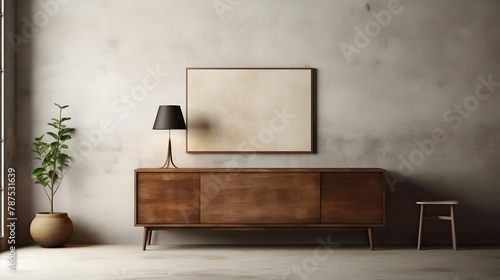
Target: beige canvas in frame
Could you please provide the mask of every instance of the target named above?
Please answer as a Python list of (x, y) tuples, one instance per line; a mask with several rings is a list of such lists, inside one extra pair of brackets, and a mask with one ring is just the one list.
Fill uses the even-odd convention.
[(229, 153), (233, 152), (292, 153), (313, 153), (313, 69), (307, 68), (187, 68), (187, 153)]

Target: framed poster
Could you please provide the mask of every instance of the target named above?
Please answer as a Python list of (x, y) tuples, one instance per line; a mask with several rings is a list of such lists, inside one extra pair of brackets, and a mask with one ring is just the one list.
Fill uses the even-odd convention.
[(315, 153), (315, 69), (311, 68), (186, 68), (187, 107), (187, 139), (186, 148), (189, 153)]

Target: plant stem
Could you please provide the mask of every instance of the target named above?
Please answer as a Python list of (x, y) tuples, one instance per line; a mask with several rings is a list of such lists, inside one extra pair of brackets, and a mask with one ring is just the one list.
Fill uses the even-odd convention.
[(52, 191), (51, 200), (50, 198), (51, 207), (50, 205), (51, 211), (50, 209), (50, 214), (53, 214), (53, 209), (54, 205), (53, 196), (54, 196)]
[[(56, 160), (54, 160), (52, 170), (52, 175), (50, 188), (51, 192), (50, 204), (50, 213), (53, 214), (54, 203), (53, 199), (54, 197), (55, 177), (57, 173), (57, 164), (59, 156), (59, 152), (60, 141), (61, 141), (58, 137), (56, 149), (55, 147), (55, 150), (54, 148), (55, 154), (54, 156)], [(57, 135), (60, 136), (61, 126), (62, 114), (62, 110), (60, 107), (58, 127)]]

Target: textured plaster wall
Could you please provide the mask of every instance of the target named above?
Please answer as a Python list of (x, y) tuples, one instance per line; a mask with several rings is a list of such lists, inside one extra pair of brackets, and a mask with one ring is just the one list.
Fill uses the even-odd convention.
[[(42, 0), (18, 2), (16, 42), (18, 47), (17, 70), (18, 177), (20, 241), (29, 244), (29, 223), (37, 211), (47, 211), (48, 204), (41, 188), (33, 185), (30, 175), (32, 164), (28, 150), (31, 139), (43, 133), (48, 119), (57, 113), (54, 102), (71, 105), (67, 112), (77, 130), (71, 144), (75, 161), (56, 198), (56, 210), (68, 212), (76, 225), (72, 243), (141, 243), (142, 229), (133, 227), (133, 168), (159, 166), (164, 162), (167, 133), (151, 130), (158, 104), (180, 104), (185, 111), (185, 67), (313, 67), (317, 69), (317, 153), (308, 155), (202, 155), (185, 153), (185, 131), (172, 131), (174, 156), (179, 167), (380, 167), (388, 170), (386, 194), (387, 226), (374, 232), (377, 243), (412, 243), (416, 241), (418, 210), (414, 201), (425, 199), (459, 199), (457, 227), (459, 244), (500, 243), (499, 207), (500, 125), (500, 70), (499, 1), (347, 1), (187, 0), (181, 1), (159, 0)], [(364, 232), (294, 231), (259, 232), (176, 231), (159, 233), (154, 241), (188, 243), (274, 242), (315, 243), (316, 237), (331, 234), (334, 242), (367, 242)], [(447, 225), (432, 224), (441, 235), (425, 231), (428, 242), (445, 243), (450, 239)]]

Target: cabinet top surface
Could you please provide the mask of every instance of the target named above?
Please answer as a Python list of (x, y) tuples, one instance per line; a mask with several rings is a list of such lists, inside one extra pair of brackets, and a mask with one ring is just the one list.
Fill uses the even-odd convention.
[(384, 169), (380, 168), (137, 168), (134, 172), (147, 172), (170, 173), (203, 173), (208, 172), (219, 173), (234, 173), (257, 172), (274, 172), (278, 173), (283, 172), (297, 172), (295, 173), (306, 172), (384, 172)]

